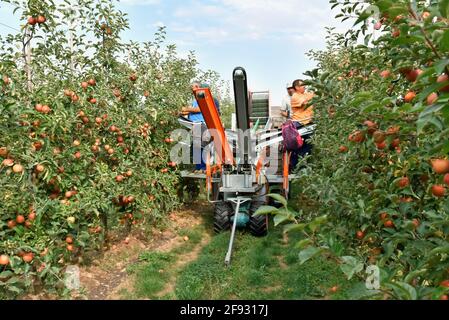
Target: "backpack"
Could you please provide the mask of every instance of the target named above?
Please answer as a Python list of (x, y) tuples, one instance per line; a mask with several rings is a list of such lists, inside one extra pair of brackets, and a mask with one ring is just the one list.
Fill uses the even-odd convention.
[(284, 148), (288, 151), (297, 151), (303, 146), (304, 142), (303, 138), (301, 136), (296, 128), (294, 124), (291, 120), (286, 121), (282, 126), (282, 132)]

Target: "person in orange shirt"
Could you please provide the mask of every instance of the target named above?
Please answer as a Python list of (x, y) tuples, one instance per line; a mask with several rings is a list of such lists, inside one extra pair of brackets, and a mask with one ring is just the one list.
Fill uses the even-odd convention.
[[(314, 98), (314, 92), (307, 92), (302, 80), (298, 79), (293, 82), (293, 87), (295, 91), (292, 97), (291, 101), (292, 115), (291, 119), (295, 125), (297, 129), (301, 128), (312, 123), (314, 114), (314, 107), (310, 105), (310, 101)], [(290, 160), (290, 171), (293, 171), (296, 167), (300, 156), (303, 157), (307, 155), (307, 154), (311, 154), (312, 146), (309, 140), (311, 138), (310, 134), (305, 136), (303, 136), (304, 142), (303, 146), (299, 150), (292, 152)]]
[(311, 101), (315, 94), (311, 92), (306, 92), (306, 90), (302, 80), (295, 80), (293, 83), (293, 87), (295, 91), (293, 95), (291, 100), (292, 116), (292, 120), (299, 123), (303, 126), (311, 123), (313, 119), (313, 106), (309, 106), (309, 102)]

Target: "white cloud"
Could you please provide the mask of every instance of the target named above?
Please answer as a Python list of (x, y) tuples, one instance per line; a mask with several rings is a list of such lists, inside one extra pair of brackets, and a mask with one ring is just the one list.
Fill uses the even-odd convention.
[(177, 23), (173, 23), (170, 27), (170, 30), (175, 32), (184, 33), (190, 33), (195, 31), (195, 28), (192, 26), (185, 26), (181, 24)]
[(222, 7), (211, 5), (204, 5), (196, 3), (192, 6), (179, 7), (174, 11), (173, 15), (178, 18), (185, 18), (198, 16), (207, 17), (213, 17), (220, 16), (226, 14), (227, 10)]
[(155, 5), (160, 3), (162, 1), (158, 0), (120, 0), (120, 1), (122, 4), (131, 6), (136, 5), (143, 5), (141, 6), (148, 5)]
[(159, 28), (166, 26), (162, 21), (158, 21), (151, 26)]
[[(316, 67), (315, 62), (307, 60), (303, 55), (310, 50), (324, 48), (326, 32), (325, 27), (334, 27), (338, 30), (346, 30), (352, 26), (350, 21), (342, 23), (333, 17), (339, 12), (331, 10), (327, 0), (251, 0), (185, 0), (173, 10), (168, 23), (168, 33), (175, 32), (176, 42), (182, 49), (193, 48), (198, 49), (197, 54), (198, 60), (210, 64), (201, 66), (219, 71), (228, 80), (230, 68), (238, 64), (245, 65), (251, 72), (250, 86), (257, 90), (270, 87), (274, 104), (279, 104), (285, 92), (284, 84), (301, 76), (303, 71)], [(270, 77), (265, 76), (270, 73)]]
[[(176, 32), (189, 33), (191, 37), (216, 43), (234, 40), (251, 40), (276, 39), (293, 41), (293, 45), (304, 45), (304, 40), (315, 44), (323, 41), (325, 31), (324, 27), (331, 25), (335, 26), (339, 25), (338, 21), (333, 20), (334, 13), (330, 11), (327, 1), (323, 1), (323, 5), (319, 6), (318, 1), (313, 4), (308, 0), (217, 0), (208, 6), (196, 0), (192, 0), (192, 2), (179, 7), (172, 13), (178, 21), (169, 27)], [(206, 30), (198, 30), (198, 25), (210, 23)]]
[[(186, 39), (174, 39), (173, 42), (174, 43), (179, 47), (183, 47), (194, 48), (196, 46), (196, 42)], [(191, 50), (188, 50), (184, 52), (188, 52)]]

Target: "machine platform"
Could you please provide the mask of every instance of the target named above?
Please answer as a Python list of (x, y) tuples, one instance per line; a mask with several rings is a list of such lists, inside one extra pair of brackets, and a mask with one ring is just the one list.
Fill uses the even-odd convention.
[[(207, 177), (205, 173), (195, 173), (188, 171), (181, 171), (181, 177), (183, 178), (198, 179), (206, 179)], [(283, 177), (280, 175), (267, 175), (266, 177), (269, 183), (277, 184), (278, 183), (283, 183)], [(289, 181), (295, 180), (295, 179), (299, 178), (299, 175), (294, 174), (290, 174), (292, 175), (289, 175)], [(221, 182), (221, 178), (212, 178), (212, 182)]]

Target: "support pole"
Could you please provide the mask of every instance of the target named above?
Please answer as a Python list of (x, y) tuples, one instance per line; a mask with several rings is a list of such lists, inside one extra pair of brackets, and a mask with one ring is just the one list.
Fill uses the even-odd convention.
[(230, 265), (232, 252), (234, 239), (235, 237), (235, 233), (237, 224), (238, 216), (240, 208), (240, 200), (237, 200), (236, 209), (234, 217), (233, 225), (231, 233), (231, 236), (227, 253), (225, 259), (225, 265), (228, 266)]
[(234, 202), (236, 205), (235, 213), (234, 218), (233, 225), (231, 233), (231, 236), (227, 253), (225, 259), (225, 264), (226, 266), (230, 266), (231, 258), (232, 254), (233, 246), (237, 224), (240, 207), (241, 204), (252, 200), (249, 198), (239, 198), (241, 197), (237, 198), (229, 199), (229, 201)]

